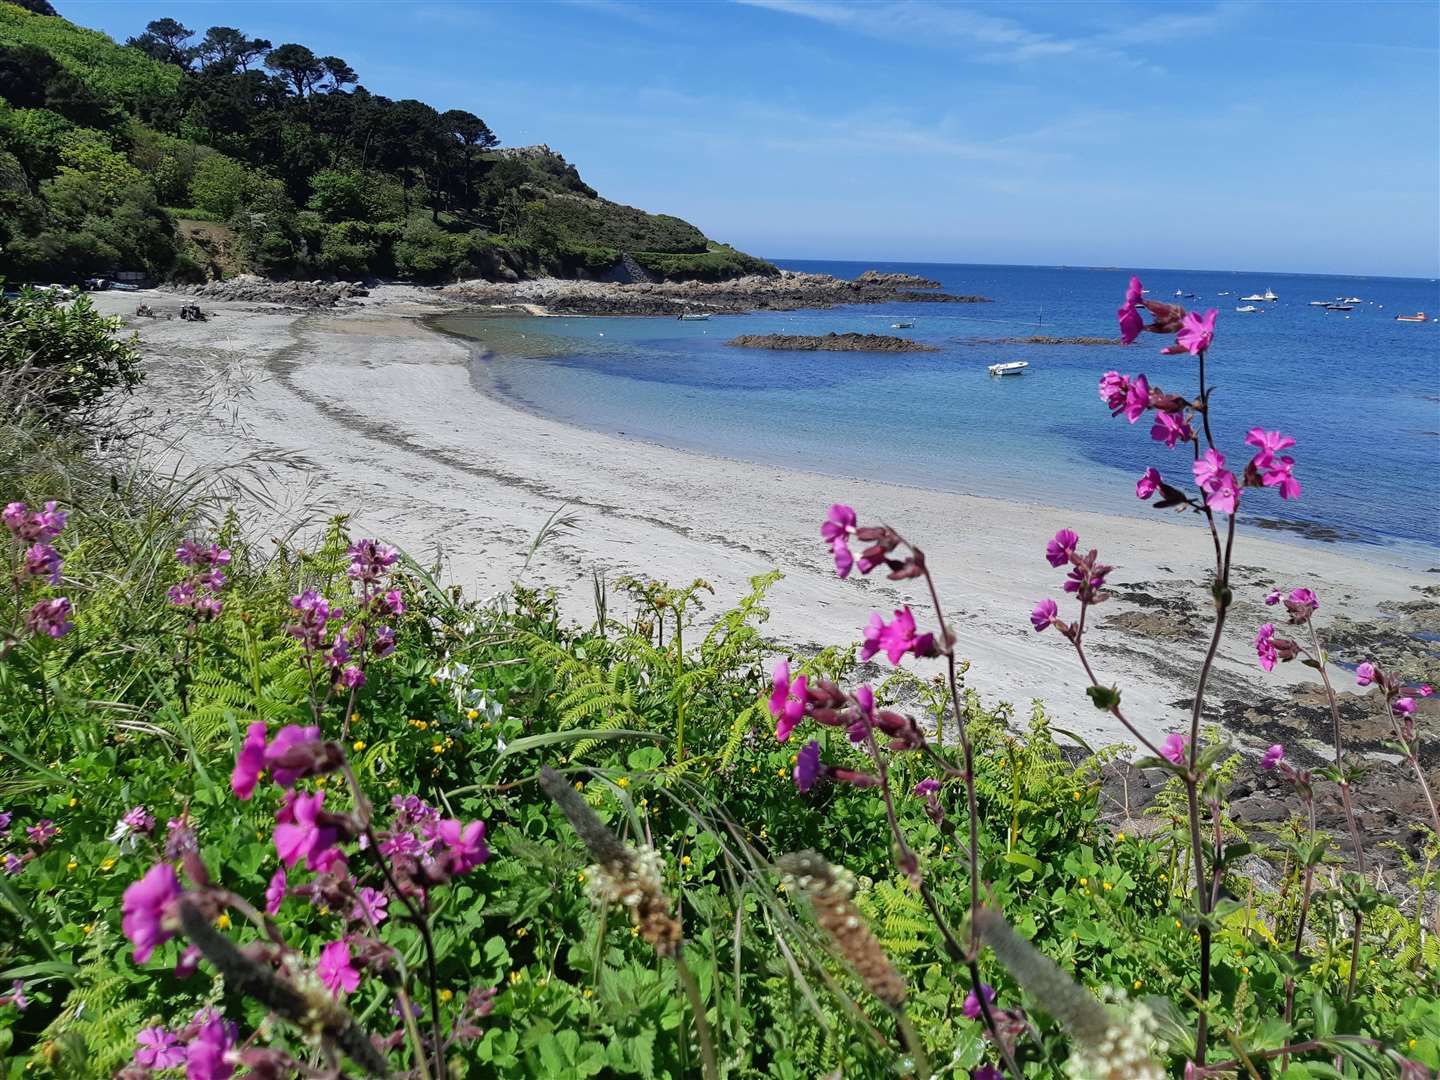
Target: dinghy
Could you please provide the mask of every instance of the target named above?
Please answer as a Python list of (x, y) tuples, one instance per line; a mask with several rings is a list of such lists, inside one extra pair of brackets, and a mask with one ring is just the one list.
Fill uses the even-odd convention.
[(1022, 375), (1029, 366), (1028, 362), (1022, 361), (1013, 361), (990, 365), (987, 369), (990, 376), (1015, 376)]

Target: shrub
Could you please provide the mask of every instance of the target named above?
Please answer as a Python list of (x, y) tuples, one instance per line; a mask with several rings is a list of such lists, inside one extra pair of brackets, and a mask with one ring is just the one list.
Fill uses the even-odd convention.
[(123, 321), (99, 315), (85, 296), (66, 304), (58, 295), (26, 289), (16, 298), (0, 297), (0, 381), (5, 387), (5, 411), (14, 416), (38, 405), (52, 414), (64, 414), (90, 407), (115, 390), (128, 392), (140, 383), (139, 353), (133, 337), (124, 340), (118, 336)]

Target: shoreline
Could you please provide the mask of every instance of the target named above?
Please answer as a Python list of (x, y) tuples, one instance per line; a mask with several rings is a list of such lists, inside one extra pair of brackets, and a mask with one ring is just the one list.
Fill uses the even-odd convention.
[[(386, 286), (350, 309), (300, 312), (212, 302), (216, 317), (205, 325), (138, 319), (150, 378), (139, 396), (180, 424), (170, 457), (176, 464), (264, 462), (274, 503), (256, 524), (276, 527), (334, 512), (355, 511), (355, 527), (400, 543), (423, 563), (439, 556), (450, 579), (477, 596), (494, 596), (520, 575), (526, 549), (548, 515), (568, 503), (581, 522), (540, 549), (523, 581), (558, 588), (566, 616), (588, 618), (593, 568), (683, 582), (702, 576), (717, 589), (701, 621), (740, 599), (750, 577), (776, 567), (786, 574), (766, 600), (773, 615), (765, 631), (795, 653), (858, 639), (869, 614), (912, 602), (920, 618), (927, 605), (913, 582), (836, 578), (817, 527), (831, 501), (852, 503), (864, 520), (888, 520), (925, 548), (970, 670), (966, 681), (989, 703), (1008, 699), (1023, 716), (1027, 699), (1041, 698), (1056, 722), (1101, 745), (1126, 739), (1084, 696), (1083, 676), (1064, 641), (1029, 627), (1029, 608), (1045, 595), (1065, 599), (1042, 551), (1056, 528), (1070, 527), (1118, 568), (1111, 577), (1116, 599), (1099, 610), (1094, 653), (1102, 681), (1121, 683), (1128, 708), (1146, 733), (1160, 737), (1188, 718), (1185, 677), (1199, 664), (1209, 533), (1180, 524), (966, 495), (729, 459), (595, 431), (536, 415), (476, 386), (471, 376), (473, 341), (430, 329), (425, 319), (448, 310), (426, 290)], [(1233, 626), (1218, 661), (1206, 721), (1231, 720), (1235, 739), (1254, 748), (1264, 745), (1234, 719), (1291, 697), (1311, 673), (1292, 663), (1267, 676), (1256, 665), (1249, 638), (1273, 611), (1259, 603), (1268, 585), (1317, 587), (1324, 619), (1341, 614), (1364, 636), (1402, 635), (1405, 604), (1439, 611), (1440, 577), (1375, 564), (1346, 551), (1276, 539), (1247, 526), (1240, 536)], [(223, 401), (197, 401), (193, 387), (207, 372), (235, 382), (239, 392)], [(111, 314), (168, 299), (160, 293), (97, 299)]]

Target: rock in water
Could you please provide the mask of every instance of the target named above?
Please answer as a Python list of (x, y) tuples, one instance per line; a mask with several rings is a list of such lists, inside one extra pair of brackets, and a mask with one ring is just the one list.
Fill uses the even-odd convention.
[(789, 351), (882, 352), (886, 353), (939, 351), (936, 347), (899, 337), (866, 333), (831, 333), (816, 336), (776, 334), (754, 335), (743, 335), (725, 342), (729, 346)]

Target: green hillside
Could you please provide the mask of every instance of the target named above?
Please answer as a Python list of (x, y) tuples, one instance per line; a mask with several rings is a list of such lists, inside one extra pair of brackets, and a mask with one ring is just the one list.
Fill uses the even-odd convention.
[[(199, 280), (240, 268), (274, 276), (397, 276), (422, 280), (612, 273), (627, 255), (654, 277), (710, 279), (773, 270), (770, 265), (708, 239), (691, 223), (603, 200), (563, 157), (543, 146), (507, 150), (478, 115), (371, 94), (344, 60), (290, 42), (277, 46), (226, 26), (202, 33), (161, 18), (124, 44), (64, 20), (0, 1), (0, 274), (11, 280), (72, 280), (117, 269), (142, 270), (157, 278)], [(175, 229), (178, 220), (212, 222), (211, 230)]]

